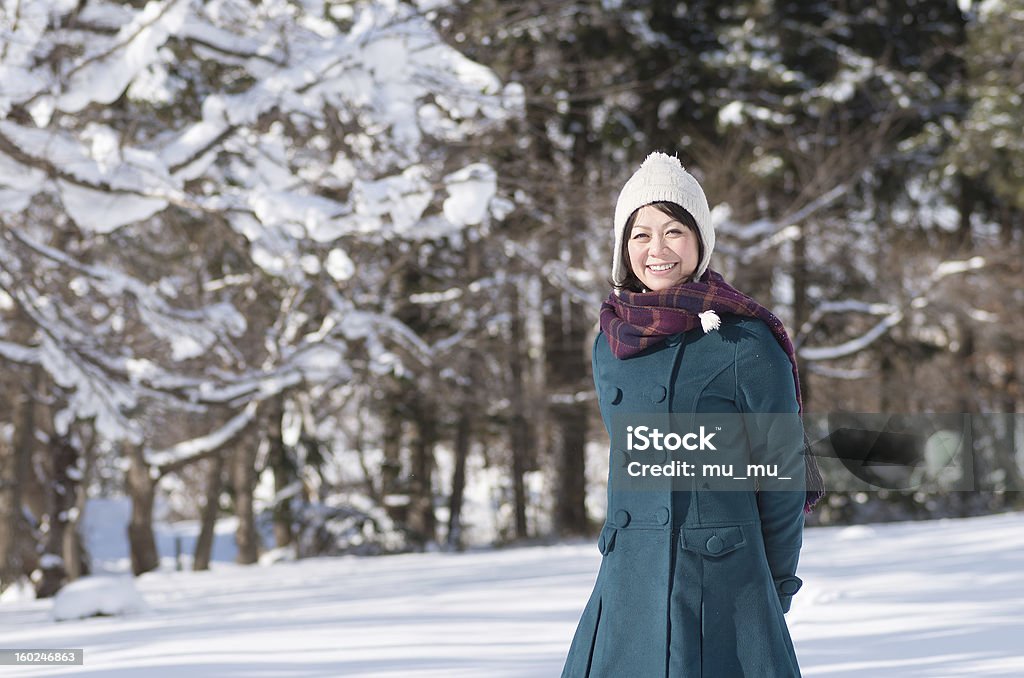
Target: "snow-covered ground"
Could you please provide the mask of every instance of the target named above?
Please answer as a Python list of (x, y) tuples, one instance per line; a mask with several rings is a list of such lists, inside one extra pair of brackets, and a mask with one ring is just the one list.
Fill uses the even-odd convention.
[[(390, 557), (319, 559), (245, 568), (218, 561), (207, 573), (163, 571), (142, 576), (135, 583), (149, 610), (127, 616), (53, 622), (51, 601), (10, 601), (0, 604), (0, 647), (85, 648), (85, 665), (80, 667), (0, 668), (0, 677), (48, 675), (238, 677), (557, 676), (579, 615), (592, 586), (600, 556), (591, 542), (552, 546), (481, 551), (459, 554), (413, 554)], [(968, 519), (807, 530), (800, 573), (806, 582), (787, 617), (805, 676), (942, 678), (952, 676), (1023, 676), (1024, 668), (1024, 513)]]

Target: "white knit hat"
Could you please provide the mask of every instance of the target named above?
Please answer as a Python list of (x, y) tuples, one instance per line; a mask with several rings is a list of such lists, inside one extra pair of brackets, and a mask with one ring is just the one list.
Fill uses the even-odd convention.
[(614, 219), (614, 235), (615, 241), (613, 253), (612, 279), (617, 285), (625, 281), (627, 269), (621, 255), (625, 224), (634, 211), (650, 203), (664, 201), (675, 203), (687, 210), (695, 219), (703, 246), (703, 256), (696, 269), (693, 278), (698, 279), (708, 267), (715, 240), (710, 211), (705, 194), (696, 179), (683, 168), (678, 158), (658, 152), (650, 154), (623, 187), (617, 201)]

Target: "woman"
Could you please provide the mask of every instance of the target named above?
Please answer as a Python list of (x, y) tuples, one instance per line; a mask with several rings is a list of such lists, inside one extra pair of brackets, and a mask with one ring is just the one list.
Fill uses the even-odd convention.
[[(601, 329), (593, 348), (593, 370), (602, 416), (612, 441), (608, 494), (608, 516), (598, 543), (603, 556), (595, 588), (580, 621), (562, 675), (603, 677), (710, 676), (716, 678), (800, 676), (799, 666), (783, 615), (803, 582), (796, 576), (805, 514), (822, 495), (814, 457), (805, 456), (798, 381), (792, 344), (776, 316), (732, 288), (708, 266), (715, 242), (707, 200), (699, 184), (674, 157), (653, 152), (623, 187), (615, 209), (612, 281), (615, 289), (601, 308)], [(648, 457), (633, 451), (637, 425), (653, 415), (696, 426), (706, 415), (743, 424), (701, 428), (701, 442), (718, 451), (740, 449), (747, 462), (775, 461), (783, 479), (759, 478), (757, 486), (724, 483), (691, 470), (672, 479), (633, 475), (641, 459), (668, 462), (683, 458), (674, 453)]]

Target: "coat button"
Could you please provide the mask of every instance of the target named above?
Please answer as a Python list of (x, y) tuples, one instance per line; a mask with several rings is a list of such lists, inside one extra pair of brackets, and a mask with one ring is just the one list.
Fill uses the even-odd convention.
[(720, 537), (714, 534), (706, 543), (706, 548), (709, 553), (714, 554), (721, 552), (724, 547), (724, 543)]
[(779, 591), (784, 595), (794, 595), (801, 587), (802, 582), (798, 581), (794, 578), (790, 578), (782, 581), (779, 585)]
[(629, 524), (630, 520), (630, 514), (625, 510), (621, 509), (616, 512), (614, 518), (615, 524), (617, 527), (624, 528)]
[(664, 525), (668, 523), (670, 516), (669, 508), (664, 507), (660, 507), (654, 514), (654, 521), (659, 524)]
[(652, 388), (650, 392), (650, 397), (653, 402), (662, 402), (666, 399), (667, 391), (664, 386), (659, 385)]
[(616, 387), (608, 389), (608, 399), (611, 405), (618, 405), (621, 403), (623, 396), (623, 392), (621, 388)]

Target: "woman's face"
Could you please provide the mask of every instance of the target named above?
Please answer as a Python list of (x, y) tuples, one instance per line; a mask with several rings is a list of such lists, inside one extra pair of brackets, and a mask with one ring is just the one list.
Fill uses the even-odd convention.
[(653, 206), (647, 205), (639, 209), (627, 243), (627, 249), (632, 270), (647, 289), (654, 291), (666, 289), (689, 279), (698, 267), (699, 246), (696, 235), (685, 225)]

